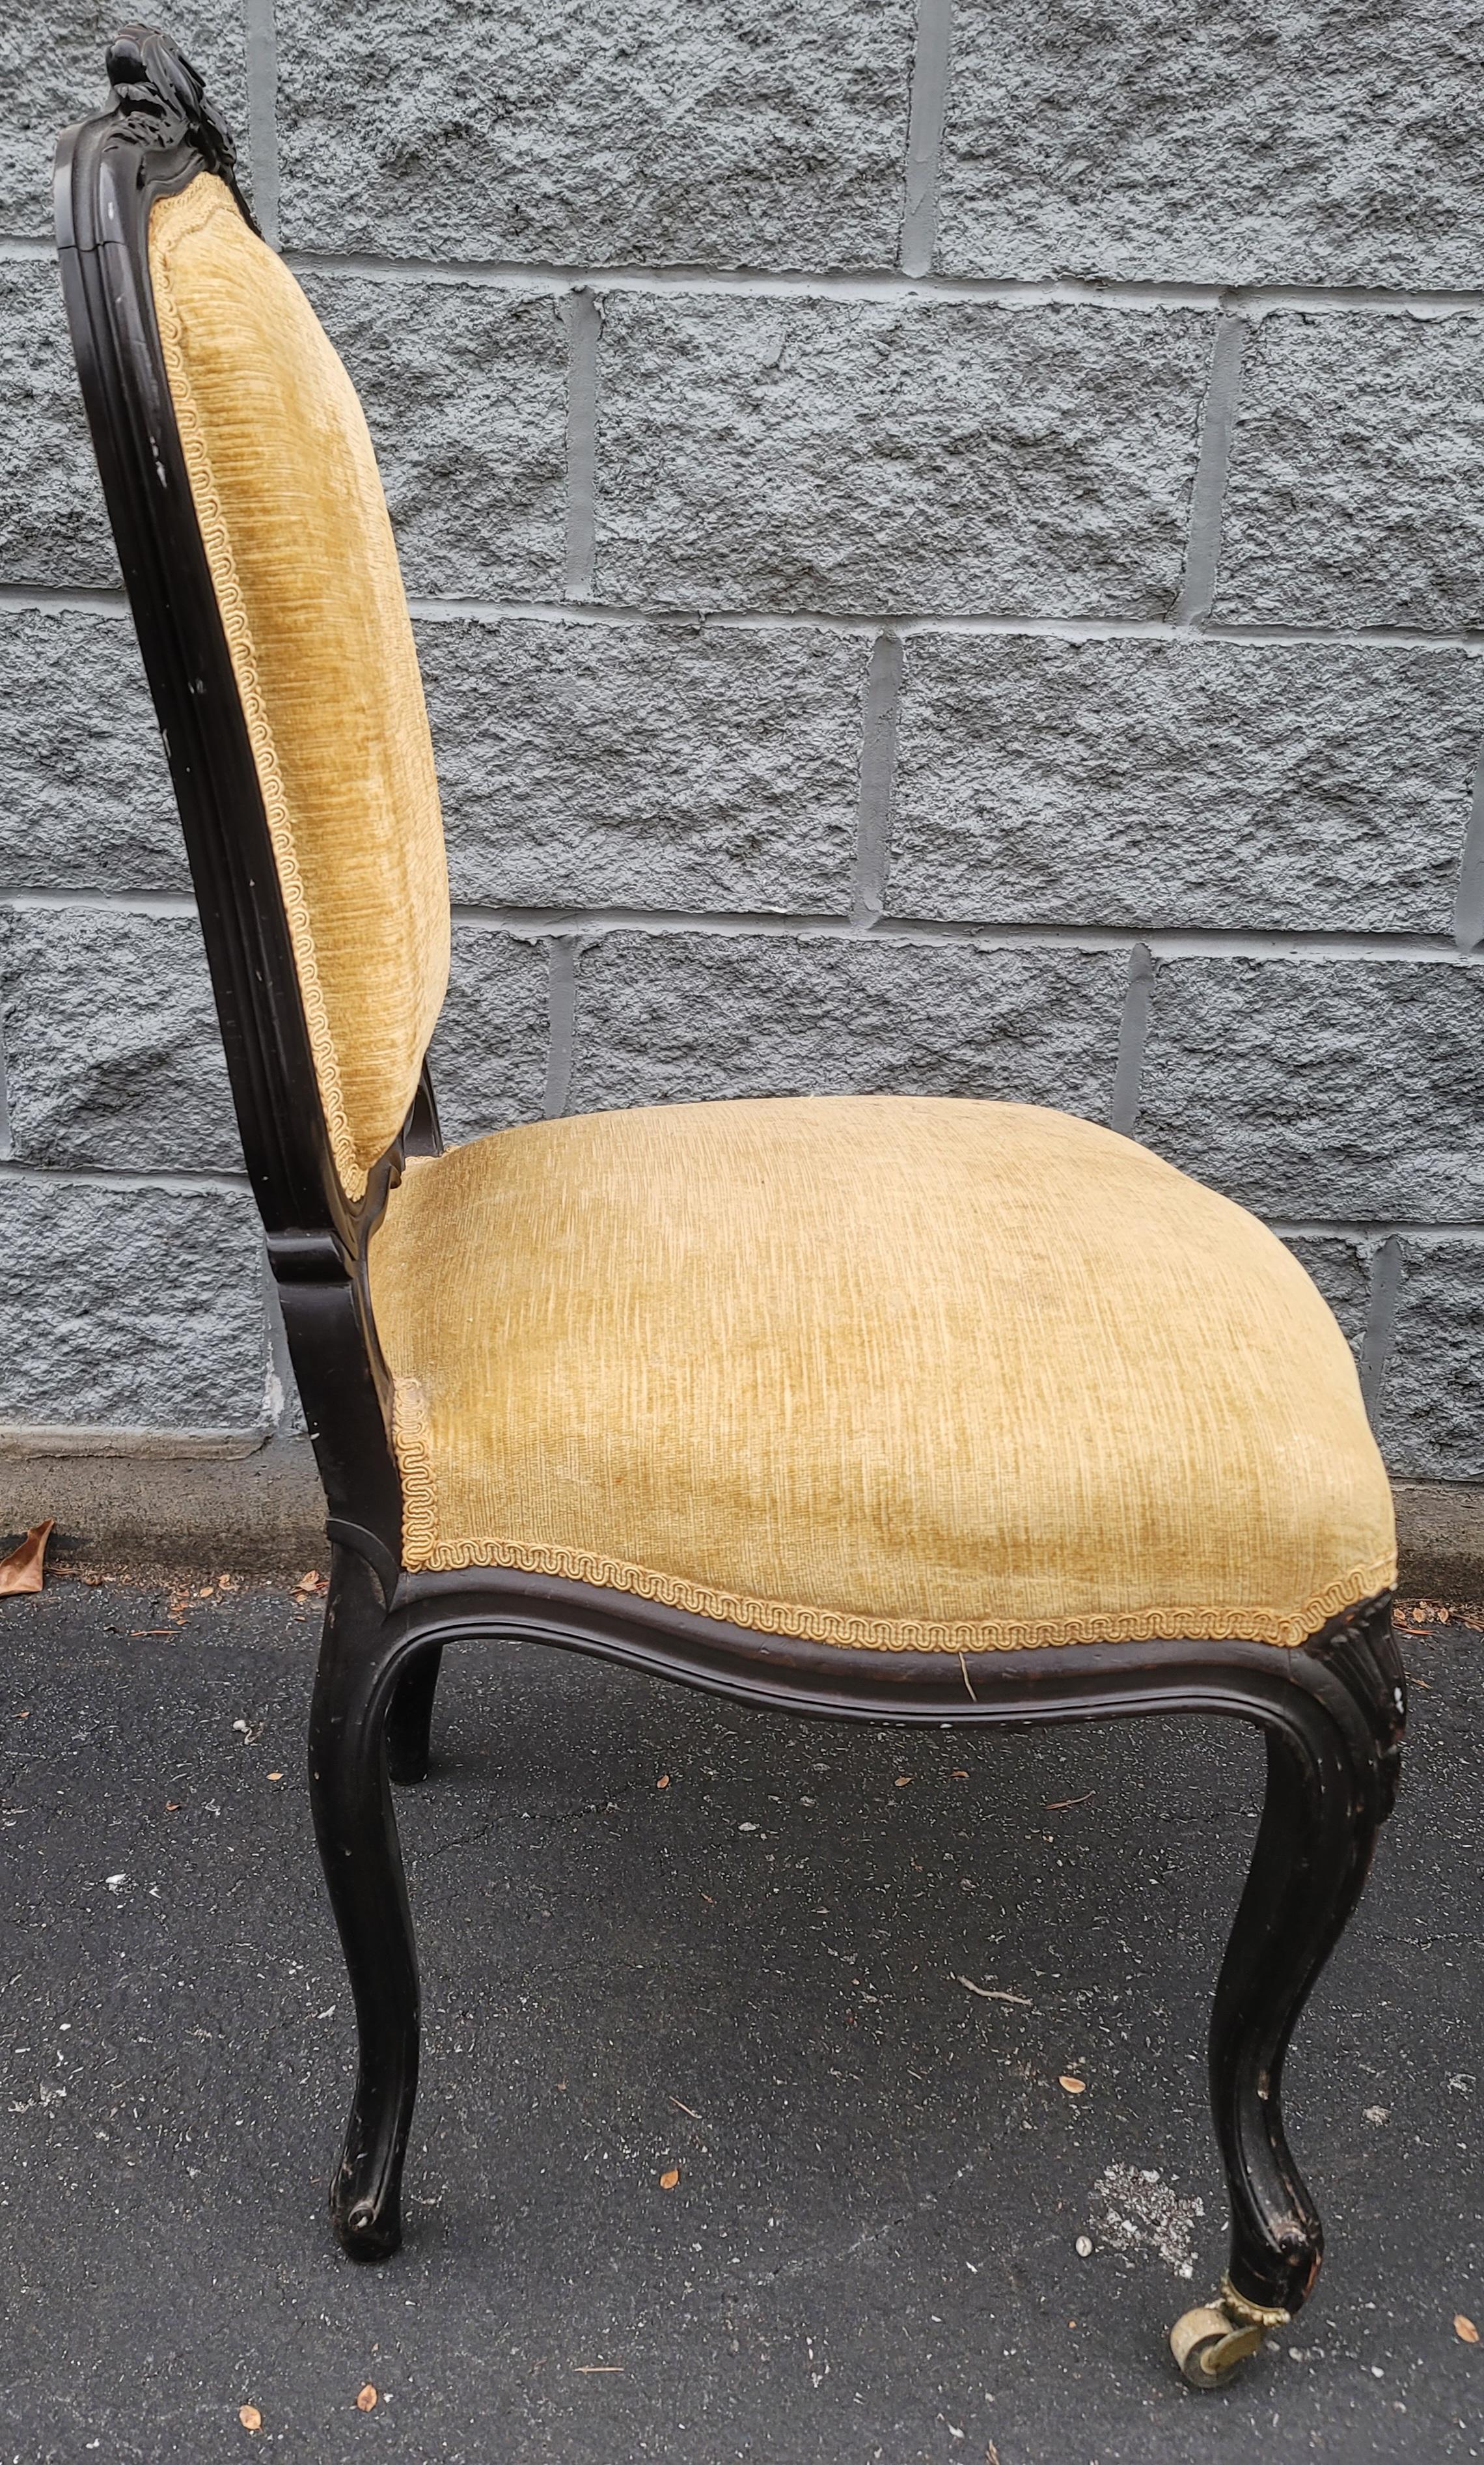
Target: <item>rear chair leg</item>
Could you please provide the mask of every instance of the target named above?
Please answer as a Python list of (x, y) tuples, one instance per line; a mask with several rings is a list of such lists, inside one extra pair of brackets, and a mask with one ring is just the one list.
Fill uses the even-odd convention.
[(400, 2184), (417, 2083), (420, 2016), (415, 1944), (388, 1780), (387, 1743), (388, 1717), (398, 1686), (410, 1673), (407, 1644), (389, 1641), (376, 1577), (358, 1553), (335, 1546), (310, 1725), (310, 1791), (318, 1844), (349, 1977), (358, 2025), (359, 2070), (343, 2150), (331, 2190), (331, 2220), (345, 2253), (360, 2260), (381, 2260), (396, 2250), (401, 2242)]
[(1362, 1890), (1377, 1833), (1394, 1800), (1406, 1697), (1386, 1602), (1314, 1640), (1296, 1660), (1295, 1678), (1274, 1697), (1267, 1725), (1268, 1783), (1258, 1838), (1217, 1986), (1210, 2031), (1209, 2064), (1213, 2112), (1229, 2190), (1232, 2219), (1229, 2266), (1215, 2303), (1185, 2313), (1171, 2332), (1171, 2349), (1188, 2383), (1212, 2389), (1298, 2311), (1313, 2290), (1324, 2252), (1321, 2221), (1286, 2142), (1280, 2101), (1282, 2064), (1293, 2029)]
[(421, 1653), (406, 1669), (394, 1691), (388, 1724), (388, 1757), (390, 1779), (401, 1786), (422, 1782), (428, 1776), (432, 1721), (443, 1647), (431, 1646)]

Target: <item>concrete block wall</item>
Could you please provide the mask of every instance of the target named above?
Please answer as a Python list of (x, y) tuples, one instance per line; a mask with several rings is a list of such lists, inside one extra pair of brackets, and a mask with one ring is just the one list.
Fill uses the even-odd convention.
[[(365, 393), (411, 594), (447, 811), (456, 917), (453, 987), (433, 1058), (454, 1137), (564, 1110), (742, 1093), (898, 1088), (1047, 1100), (1119, 1125), (1267, 1216), (1305, 1259), (1353, 1339), (1389, 1462), (1410, 1479), (1484, 1480), (1484, 184), (1477, 164), (1478, 29), (1444, 0), (1135, 0), (1118, 11), (1073, 0), (511, 0), (435, 11), (407, 0), (248, 0), (241, 17), (190, 1), (171, 18), (240, 134), (249, 183)], [(105, 16), (37, 0), (0, 132), (0, 941), (6, 1111), (0, 1167), (0, 1433), (143, 1432), (188, 1448), (251, 1444), (293, 1412), (235, 1139), (183, 857), (76, 399), (47, 234), (47, 160), (55, 127), (100, 100)]]

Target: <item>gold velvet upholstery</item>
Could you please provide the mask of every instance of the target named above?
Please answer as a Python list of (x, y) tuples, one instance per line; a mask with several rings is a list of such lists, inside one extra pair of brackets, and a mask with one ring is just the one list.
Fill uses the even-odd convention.
[[(955, 1653), (1179, 1636), (1292, 1644), (1395, 1578), (1390, 1498), (1343, 1336), (1296, 1260), (1252, 1218), (1120, 1137), (1050, 1110), (945, 1099), (870, 1098), (680, 1105), (532, 1124), (409, 1166), (369, 1245), (370, 1301), (390, 1371), (409, 1568), (508, 1566), (614, 1588), (751, 1629), (837, 1645)], [(163, 351), (194, 500), (256, 762), (336, 1169), (353, 1198), (405, 1120), (448, 979), (449, 891), (433, 766), (410, 628), (371, 444), (352, 386), (288, 270), (250, 233), (226, 187), (206, 174), (152, 210), (148, 255)]]
[(768, 1632), (865, 1647), (966, 1652), (1094, 1640), (1246, 1638), (1288, 1646), (1395, 1578), (1391, 1502), (1344, 1337), (1296, 1259), (1253, 1218), (1120, 1136), (1050, 1110), (953, 1099), (868, 1098), (725, 1102), (595, 1115), (511, 1129), (409, 1167), (368, 1251), (375, 1322), (392, 1373), (409, 1567), (515, 1566), (606, 1586)]
[(349, 380), (293, 276), (248, 227), (225, 185), (205, 173), (152, 209), (148, 252), (158, 323), (188, 470), (258, 769), (326, 1121), (341, 1182), (353, 1198), (405, 1120), (447, 985), (450, 924), (448, 880), (435, 778), (416, 657), (388, 513), (365, 420)]

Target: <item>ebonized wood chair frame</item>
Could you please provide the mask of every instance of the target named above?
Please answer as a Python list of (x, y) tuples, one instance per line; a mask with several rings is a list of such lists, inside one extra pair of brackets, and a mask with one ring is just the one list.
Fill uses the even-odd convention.
[(1284, 2137), (1279, 2082), (1290, 2032), (1362, 1888), (1378, 1830), (1394, 1801), (1406, 1700), (1387, 1596), (1358, 1603), (1295, 1651), (1243, 1642), (1134, 1643), (956, 1656), (871, 1653), (760, 1636), (616, 1593), (500, 1569), (432, 1574), (401, 1569), (401, 1486), (389, 1438), (388, 1383), (366, 1297), (366, 1245), (407, 1156), (439, 1152), (437, 1118), (427, 1073), (405, 1125), (356, 1205), (344, 1199), (331, 1158), (259, 785), (182, 455), (154, 315), (146, 249), (150, 205), (208, 168), (234, 187), (233, 142), (204, 98), (200, 79), (163, 34), (132, 25), (109, 48), (112, 108), (64, 134), (57, 151), (56, 211), (64, 298), (104, 492), (179, 804), (241, 1133), (327, 1501), (332, 1572), (311, 1721), (310, 1774), (316, 1832), (355, 1999), (359, 2076), (330, 2205), (338, 2237), (355, 2258), (383, 2259), (400, 2241), (400, 2179), (416, 2085), (419, 2041), (418, 1970), (389, 1784), (423, 1777), (440, 1654), (450, 1641), (530, 1638), (766, 1707), (853, 1721), (1010, 1726), (1170, 1714), (1216, 1714), (1256, 1724), (1268, 1743), (1266, 1807), (1215, 1994), (1208, 2046), (1212, 2108), (1232, 2207), (1229, 2269), (1216, 2306), (1187, 2315), (1172, 2341), (1187, 2378), (1210, 2387), (1310, 2296), (1321, 2260), (1322, 2227)]

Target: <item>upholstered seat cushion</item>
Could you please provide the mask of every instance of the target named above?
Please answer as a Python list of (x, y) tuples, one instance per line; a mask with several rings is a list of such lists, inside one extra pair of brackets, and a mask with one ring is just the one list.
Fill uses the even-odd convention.
[(1048, 1109), (952, 1099), (867, 1098), (724, 1102), (593, 1115), (511, 1129), (409, 1167), (369, 1250), (376, 1326), (393, 1376), (409, 1568), (511, 1566), (618, 1588), (764, 1632), (855, 1646), (964, 1652), (1093, 1640), (1235, 1636), (1288, 1646), (1395, 1577), (1390, 1499), (1346, 1341), (1295, 1257), (1254, 1219), (1122, 1137)]

